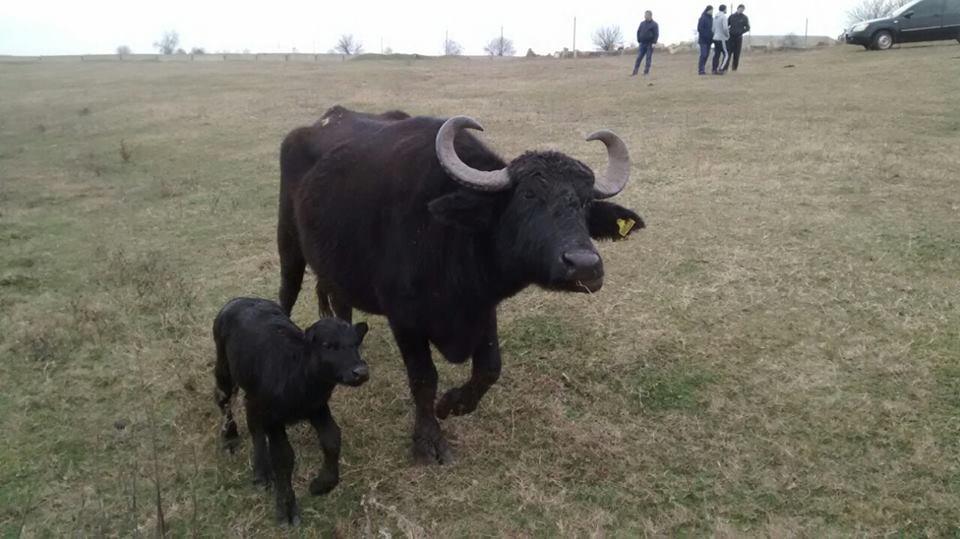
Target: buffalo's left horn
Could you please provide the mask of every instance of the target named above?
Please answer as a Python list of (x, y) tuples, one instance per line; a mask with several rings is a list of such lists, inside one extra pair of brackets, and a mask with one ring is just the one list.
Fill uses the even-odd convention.
[(606, 174), (596, 178), (594, 192), (595, 198), (602, 199), (613, 197), (622, 191), (628, 182), (631, 169), (629, 153), (626, 145), (619, 136), (610, 130), (602, 129), (591, 134), (585, 139), (589, 141), (600, 140), (605, 144), (608, 152), (608, 162)]
[(485, 191), (498, 191), (507, 189), (510, 185), (510, 179), (506, 168), (494, 171), (482, 171), (466, 165), (457, 155), (454, 144), (457, 133), (462, 129), (466, 128), (482, 131), (483, 129), (478, 122), (471, 118), (463, 116), (457, 116), (449, 119), (442, 125), (436, 137), (435, 148), (439, 162), (445, 171), (455, 180), (465, 186), (473, 189)]

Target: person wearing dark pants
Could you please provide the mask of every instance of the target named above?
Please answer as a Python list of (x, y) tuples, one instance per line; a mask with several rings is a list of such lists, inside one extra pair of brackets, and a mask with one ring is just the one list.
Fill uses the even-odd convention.
[(721, 4), (716, 15), (713, 20), (713, 31), (714, 53), (712, 68), (712, 73), (716, 75), (721, 75), (725, 73), (729, 62), (728, 41), (730, 37), (726, 5)]
[(738, 6), (736, 13), (732, 14), (729, 18), (730, 39), (728, 45), (729, 50), (732, 60), (732, 71), (738, 70), (741, 53), (744, 34), (750, 31), (750, 26), (749, 19), (744, 13), (746, 7), (742, 4)]
[(652, 11), (645, 11), (645, 19), (640, 25), (637, 31), (637, 40), (639, 44), (639, 51), (632, 74), (632, 76), (636, 76), (645, 57), (646, 61), (643, 74), (648, 76), (651, 66), (653, 53), (655, 45), (658, 41), (659, 37), (659, 29), (658, 24), (652, 19)]
[(706, 75), (705, 68), (713, 41), (713, 9), (712, 5), (708, 5), (702, 14), (698, 22), (698, 42), (699, 48), (698, 75)]

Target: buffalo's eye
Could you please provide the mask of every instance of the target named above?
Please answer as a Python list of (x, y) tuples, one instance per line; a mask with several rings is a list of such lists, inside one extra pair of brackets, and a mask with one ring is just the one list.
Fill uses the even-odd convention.
[(536, 194), (533, 191), (529, 190), (524, 190), (522, 193), (523, 198), (527, 199), (531, 199), (535, 198)]
[(335, 343), (329, 342), (322, 342), (321, 345), (325, 350), (337, 350), (339, 346)]

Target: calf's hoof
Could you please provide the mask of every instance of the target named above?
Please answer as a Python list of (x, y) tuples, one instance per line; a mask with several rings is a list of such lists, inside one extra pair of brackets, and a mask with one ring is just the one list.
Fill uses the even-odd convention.
[(231, 436), (229, 433), (225, 432), (221, 440), (221, 444), (222, 450), (230, 454), (234, 454), (239, 447), (241, 443), (240, 437), (237, 435), (235, 429), (234, 432)]
[(300, 523), (300, 511), (295, 499), (291, 498), (286, 500), (278, 500), (276, 508), (276, 517), (279, 524), (282, 525), (298, 526)]
[(436, 416), (440, 419), (447, 419), (450, 415), (459, 416), (469, 414), (475, 411), (477, 407), (477, 401), (468, 401), (465, 397), (466, 393), (459, 388), (454, 388), (447, 391), (438, 402), (436, 406)]
[(448, 444), (443, 435), (439, 432), (432, 436), (422, 436), (415, 434), (413, 441), (413, 457), (416, 465), (453, 464), (453, 456)]
[(318, 476), (310, 482), (309, 490), (312, 495), (318, 496), (327, 494), (335, 488), (339, 482), (339, 478), (332, 473), (326, 470), (322, 470)]

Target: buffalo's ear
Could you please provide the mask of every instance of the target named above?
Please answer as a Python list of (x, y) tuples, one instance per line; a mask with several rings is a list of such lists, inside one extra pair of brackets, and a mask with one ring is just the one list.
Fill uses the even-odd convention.
[(367, 322), (361, 322), (353, 326), (354, 330), (358, 338), (358, 344), (363, 342), (363, 340), (369, 329)]
[(621, 240), (626, 238), (632, 233), (644, 228), (645, 224), (642, 218), (633, 211), (613, 203), (600, 201), (595, 201), (590, 204), (587, 220), (590, 237), (599, 240), (607, 239), (614, 240)]
[(462, 190), (442, 196), (431, 201), (428, 205), (430, 213), (441, 222), (469, 231), (475, 231), (489, 228), (494, 222), (495, 203), (490, 195)]

